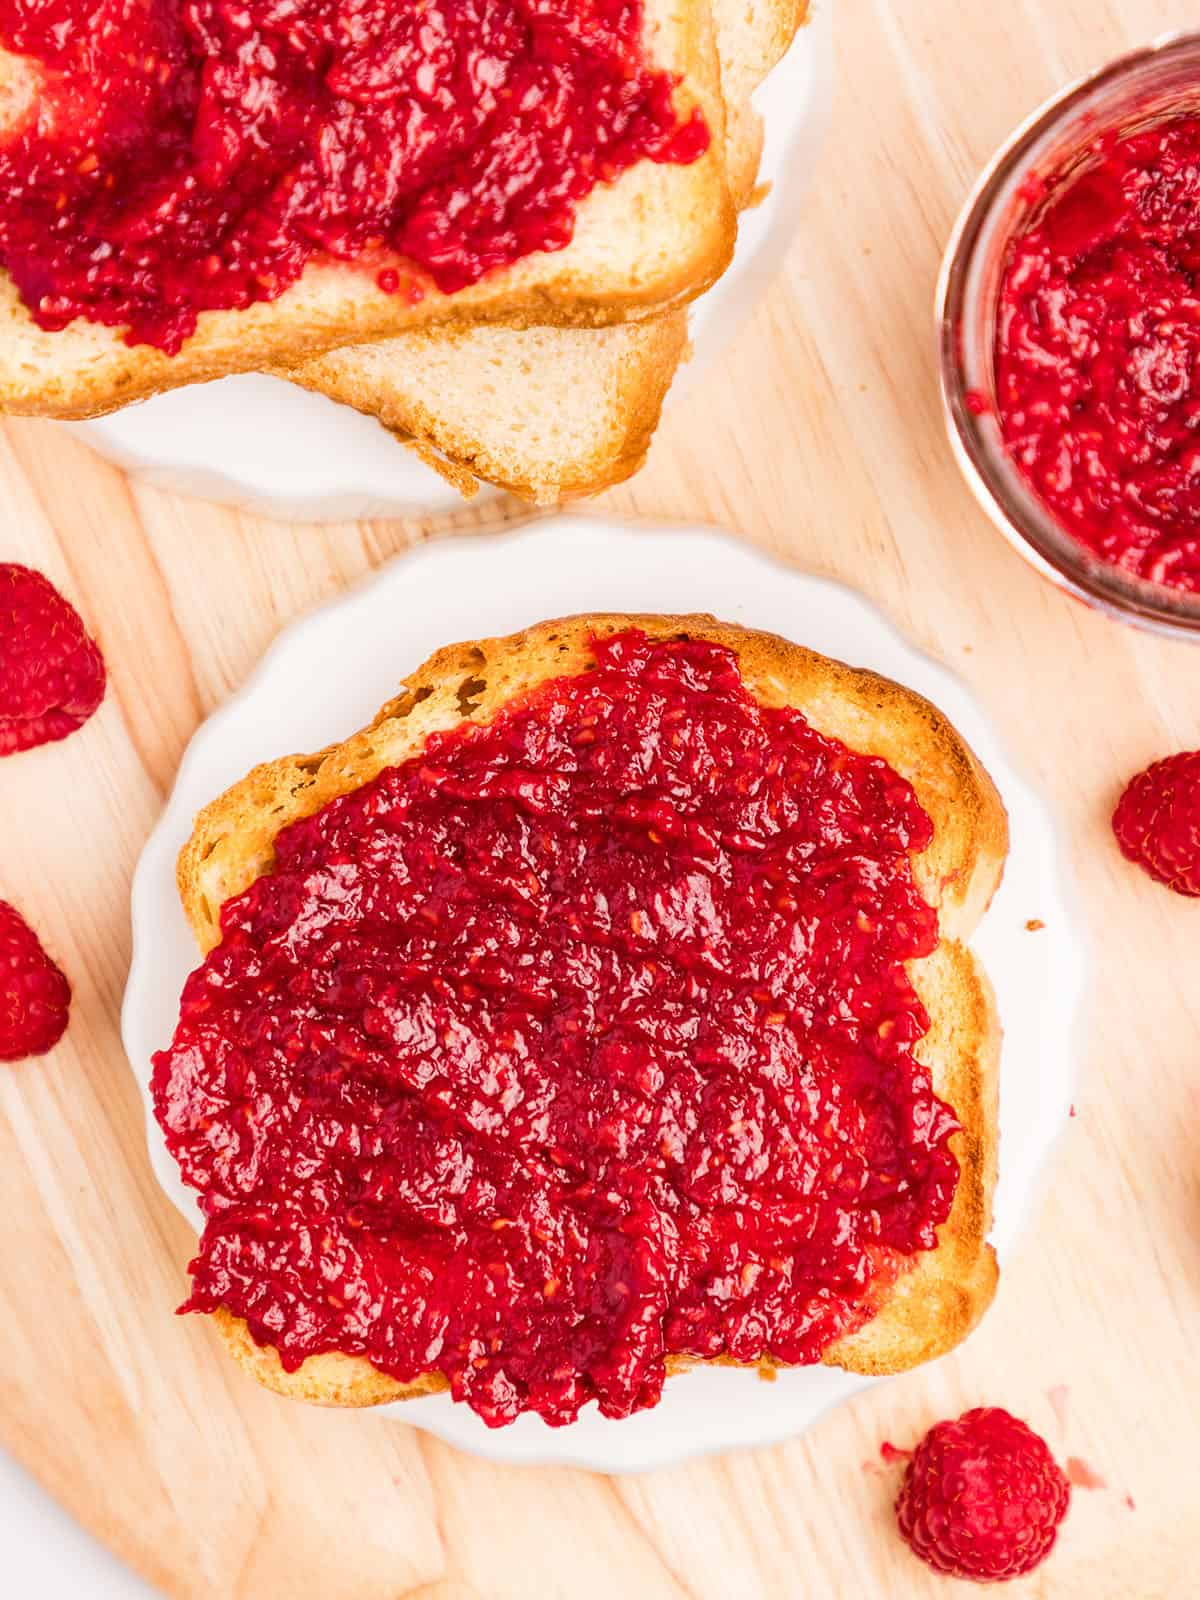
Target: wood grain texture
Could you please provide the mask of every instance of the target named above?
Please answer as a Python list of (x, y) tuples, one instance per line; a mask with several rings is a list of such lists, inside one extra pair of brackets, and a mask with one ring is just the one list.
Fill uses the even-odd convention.
[[(974, 171), (1012, 124), (1066, 77), (1161, 29), (1197, 21), (1186, 0), (838, 0), (840, 89), (834, 138), (785, 273), (723, 360), (670, 415), (645, 473), (603, 503), (619, 513), (716, 521), (804, 567), (851, 580), (974, 686), (1024, 768), (1056, 805), (1093, 933), (1093, 977), (1077, 1110), (1031, 1231), (981, 1329), (959, 1354), (867, 1394), (791, 1444), (616, 1482), (576, 1472), (500, 1470), (463, 1457), (393, 1420), (310, 1411), (280, 1402), (244, 1379), (201, 1323), (175, 1319), (191, 1239), (152, 1179), (116, 1023), (129, 952), (130, 872), (194, 725), (243, 679), (281, 624), (419, 538), (454, 531), (392, 524), (289, 530), (135, 486), (47, 422), (10, 422), (0, 434), (0, 558), (32, 561), (65, 587), (100, 635), (113, 675), (109, 701), (80, 737), (4, 763), (0, 775), (0, 892), (29, 913), (76, 984), (72, 1030), (53, 1058), (0, 1073), (0, 1209), (7, 1231), (0, 1281), (0, 1438), (83, 1521), (171, 1596), (251, 1600), (587, 1600), (621, 1593), (657, 1600), (875, 1600), (974, 1593), (922, 1570), (891, 1533), (895, 1473), (877, 1460), (882, 1438), (906, 1444), (933, 1419), (981, 1401), (1008, 1405), (1107, 1478), (1108, 1489), (1079, 1493), (1052, 1563), (1004, 1591), (1015, 1600), (1164, 1600), (1195, 1595), (1200, 1496), (1200, 1397), (1193, 1350), (1200, 1313), (1200, 908), (1153, 886), (1120, 861), (1106, 826), (1120, 780), (1155, 754), (1200, 743), (1200, 656), (1107, 622), (1058, 596), (1009, 552), (973, 506), (943, 443), (932, 363), (931, 302), (939, 249)], [(1069, 1385), (1065, 1432), (1047, 1392)]]

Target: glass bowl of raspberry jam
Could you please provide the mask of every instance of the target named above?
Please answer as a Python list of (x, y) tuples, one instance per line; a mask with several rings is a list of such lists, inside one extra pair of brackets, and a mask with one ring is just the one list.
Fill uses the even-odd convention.
[(937, 296), (941, 383), (947, 429), (958, 462), (982, 507), (1017, 550), (1045, 577), (1102, 612), (1167, 634), (1200, 636), (1200, 31), (1160, 38), (1064, 89), (1020, 126), (985, 169), (959, 217), (943, 261)]

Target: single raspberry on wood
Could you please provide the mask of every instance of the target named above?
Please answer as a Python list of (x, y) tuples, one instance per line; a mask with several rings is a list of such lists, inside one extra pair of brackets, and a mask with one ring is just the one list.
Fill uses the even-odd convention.
[(57, 965), (50, 959), (31, 927), (12, 905), (0, 900), (0, 1061), (14, 1061), (48, 1052), (59, 1041), (67, 1026), (71, 993), (69, 982)]
[(76, 610), (42, 574), (16, 563), (0, 563), (0, 757), (64, 738), (81, 726), (99, 706), (105, 693), (106, 675), (103, 659)]
[(1155, 762), (1132, 779), (1119, 800), (1112, 819), (1113, 829), (1123, 854), (1143, 868), (1150, 876), (1186, 896), (1200, 896), (1200, 751), (1183, 752)]
[(895, 1508), (901, 1534), (919, 1557), (941, 1573), (983, 1582), (1005, 1580), (1029, 1572), (1048, 1555), (1069, 1505), (1070, 1484), (1043, 1440), (1021, 1421), (1000, 1408), (976, 1408), (933, 1427), (918, 1444), (906, 1469)]

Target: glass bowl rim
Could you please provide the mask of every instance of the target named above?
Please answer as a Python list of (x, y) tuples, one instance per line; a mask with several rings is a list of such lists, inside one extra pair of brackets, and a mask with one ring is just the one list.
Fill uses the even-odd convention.
[(972, 409), (960, 352), (959, 329), (977, 246), (1002, 199), (1011, 192), (1012, 180), (1040, 143), (1082, 106), (1174, 54), (1200, 53), (1199, 28), (1164, 33), (1068, 83), (1032, 111), (999, 146), (973, 185), (957, 217), (941, 262), (936, 291), (936, 321), (943, 420), (956, 461), (977, 502), (1002, 534), (1028, 563), (1059, 587), (1104, 614), (1167, 635), (1200, 639), (1200, 594), (1150, 583), (1092, 555), (1051, 514), (984, 428), (985, 419)]

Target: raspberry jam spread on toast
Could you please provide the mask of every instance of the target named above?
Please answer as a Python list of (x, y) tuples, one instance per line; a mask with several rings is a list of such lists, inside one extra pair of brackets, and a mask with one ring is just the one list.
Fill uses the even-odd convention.
[(600, 182), (614, 179), (642, 158), (687, 164), (705, 152), (710, 134), (698, 109), (682, 119), (674, 109), (672, 76), (651, 67), (642, 53), (643, 7), (635, 0), (235, 0), (0, 0), (0, 45), (29, 64), (37, 79), (29, 109), (0, 136), (0, 258), (40, 326), (59, 330), (77, 316), (129, 329), (128, 338), (176, 353), (204, 309), (234, 309), (279, 296), (315, 257), (370, 260), (384, 289), (420, 296), (423, 275), (443, 292), (455, 292), (535, 251), (563, 249), (571, 240), (576, 206)]
[(904, 964), (935, 950), (938, 919), (915, 885), (911, 857), (931, 843), (932, 826), (909, 784), (887, 765), (816, 732), (797, 710), (764, 708), (744, 687), (733, 651), (709, 641), (658, 641), (632, 629), (593, 643), (595, 666), (514, 697), (492, 720), (429, 737), (422, 752), (278, 834), (274, 869), (222, 908), (222, 940), (186, 982), (175, 1040), (155, 1058), (152, 1092), (167, 1142), (206, 1216), (187, 1311), (230, 1310), (293, 1371), (309, 1354), (356, 1353), (403, 1382), (436, 1371), (492, 1426), (528, 1411), (567, 1424), (591, 1398), (611, 1417), (656, 1403), (670, 1355), (806, 1364), (867, 1319), (908, 1258), (933, 1247), (958, 1185), (958, 1164), (947, 1143), (959, 1125), (913, 1052), (930, 1025)]
[(1030, 229), (1012, 245), (1001, 290), (996, 349), (997, 410), (1004, 437), (1017, 466), (1067, 530), (1097, 555), (1144, 579), (1185, 590), (1200, 588), (1200, 121), (1185, 117), (1098, 146), (1081, 172), (1052, 183)]

